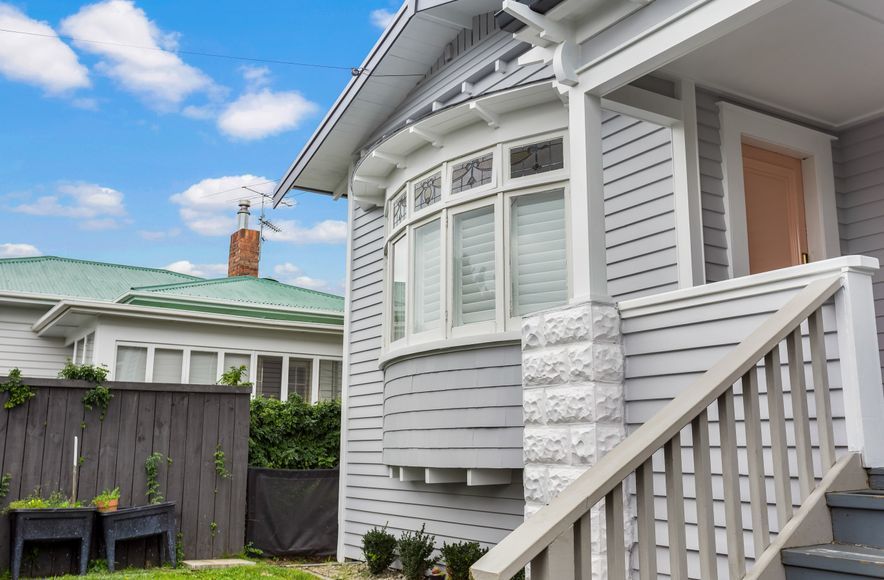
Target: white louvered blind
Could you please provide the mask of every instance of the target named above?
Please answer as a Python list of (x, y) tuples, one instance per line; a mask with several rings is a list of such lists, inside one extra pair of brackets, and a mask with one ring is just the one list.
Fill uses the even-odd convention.
[(217, 353), (193, 351), (190, 357), (189, 384), (215, 384), (219, 378), (217, 374)]
[(95, 332), (89, 334), (85, 337), (84, 356), (83, 362), (87, 364), (94, 364), (94, 350)]
[(439, 328), (440, 322), (441, 300), (441, 254), (440, 221), (438, 219), (414, 229), (414, 332), (422, 332)]
[(140, 347), (120, 346), (117, 349), (117, 356), (114, 380), (121, 381), (125, 381), (144, 382), (146, 374), (147, 348)]
[(156, 383), (180, 383), (182, 377), (183, 351), (170, 349), (161, 349), (157, 348), (154, 352), (153, 370), (152, 381)]
[(564, 194), (562, 190), (518, 197), (512, 202), (511, 245), (512, 315), (517, 316), (562, 304), (567, 301), (567, 279)]
[[(259, 356), (257, 360), (257, 394), (269, 398), (280, 399), (281, 395), (282, 375), (282, 357), (263, 356)], [(249, 380), (245, 377), (244, 380)]]
[(494, 211), (492, 205), (460, 214), (454, 217), (454, 325), (461, 325), (491, 320), (495, 318), (495, 264)]
[(406, 319), (407, 274), (408, 254), (407, 237), (403, 237), (393, 244), (392, 308), (391, 341), (395, 341), (404, 338)]
[(342, 361), (321, 360), (319, 371), (319, 400), (326, 401), (340, 399), (341, 395), (342, 375)]
[(306, 402), (310, 402), (311, 394), (312, 360), (289, 358), (288, 394), (289, 398), (296, 395)]

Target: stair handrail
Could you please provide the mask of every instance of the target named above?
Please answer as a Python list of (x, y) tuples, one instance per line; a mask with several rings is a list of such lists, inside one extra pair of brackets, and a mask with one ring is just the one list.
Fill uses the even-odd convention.
[(748, 372), (769, 352), (788, 336), (837, 292), (843, 284), (840, 274), (811, 281), (725, 356), (672, 400), (668, 404), (567, 487), (554, 499), (514, 530), (471, 567), (474, 580), (509, 580), (546, 549), (582, 517), (685, 428)]

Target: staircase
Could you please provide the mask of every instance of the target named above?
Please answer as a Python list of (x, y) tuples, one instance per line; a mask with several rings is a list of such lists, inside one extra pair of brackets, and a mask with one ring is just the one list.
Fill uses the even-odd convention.
[(843, 580), (861, 578), (884, 578), (884, 469), (869, 469), (869, 489), (831, 493), (825, 495), (832, 519), (833, 543), (782, 550), (782, 561), (785, 567), (787, 580)]

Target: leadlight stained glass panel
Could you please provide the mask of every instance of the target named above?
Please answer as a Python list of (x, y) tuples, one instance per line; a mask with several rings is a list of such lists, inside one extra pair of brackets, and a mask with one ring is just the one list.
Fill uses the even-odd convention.
[(562, 169), (564, 165), (563, 160), (563, 139), (560, 137), (555, 139), (512, 148), (510, 152), (510, 177), (515, 178)]
[(407, 199), (404, 192), (403, 192), (392, 201), (393, 225), (395, 227), (401, 223), (407, 216)]
[(441, 199), (442, 182), (441, 171), (414, 183), (414, 209), (417, 211), (436, 203)]
[(473, 158), (453, 166), (451, 190), (452, 194), (461, 192), (490, 183), (492, 179), (493, 171), (493, 153), (489, 153), (479, 157)]

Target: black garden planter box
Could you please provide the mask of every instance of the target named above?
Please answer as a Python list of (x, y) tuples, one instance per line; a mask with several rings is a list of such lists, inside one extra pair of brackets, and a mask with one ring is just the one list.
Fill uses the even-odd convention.
[(79, 574), (86, 574), (88, 563), (95, 508), (24, 509), (13, 509), (9, 511), (11, 522), (11, 571), (13, 580), (18, 580), (21, 567), (25, 541), (54, 542), (76, 540), (80, 541), (79, 564)]
[(161, 543), (166, 559), (176, 566), (175, 535), (176, 530), (175, 507), (175, 502), (165, 502), (163, 503), (123, 508), (110, 512), (98, 512), (104, 544), (105, 554), (109, 571), (113, 572), (115, 568), (116, 548), (116, 542), (120, 541), (157, 535), (164, 536)]

